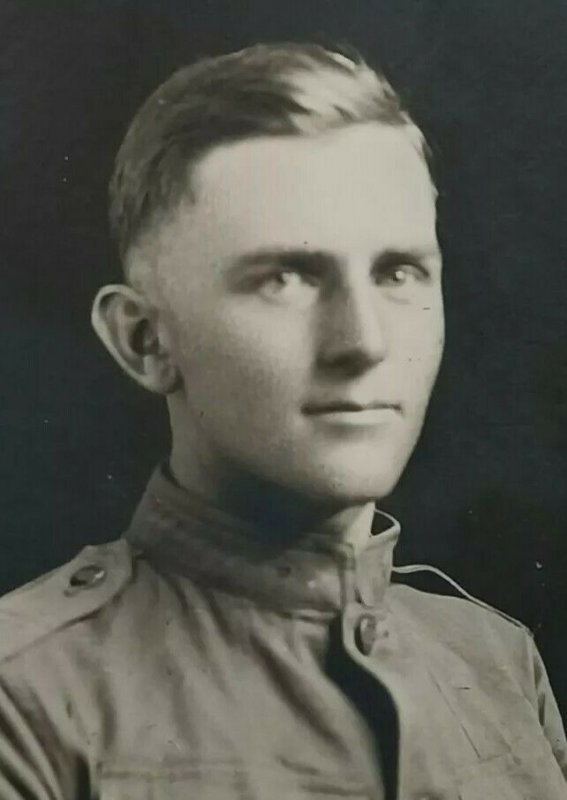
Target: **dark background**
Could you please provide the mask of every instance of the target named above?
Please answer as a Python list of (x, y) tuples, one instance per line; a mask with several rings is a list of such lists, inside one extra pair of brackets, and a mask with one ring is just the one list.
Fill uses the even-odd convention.
[(514, 0), (403, 0), (221, 3), (214, 0), (0, 2), (0, 252), (1, 256), (0, 463), (0, 593), (69, 559), (84, 544), (118, 537), (156, 460), (168, 447), (164, 408), (120, 375), (89, 330), (89, 307), (97, 286), (120, 275), (106, 232), (106, 187), (113, 155), (130, 117), (148, 91), (184, 62), (262, 40), (315, 38), (324, 43), (347, 40), (384, 67), (434, 146), (441, 187), (440, 228), (445, 255), (448, 338), (446, 356), (422, 443), (388, 508), (401, 518), (405, 531), (397, 562), (427, 561), (446, 569), (472, 591), (534, 628), (563, 711), (567, 711), (566, 469), (567, 465), (567, 2)]

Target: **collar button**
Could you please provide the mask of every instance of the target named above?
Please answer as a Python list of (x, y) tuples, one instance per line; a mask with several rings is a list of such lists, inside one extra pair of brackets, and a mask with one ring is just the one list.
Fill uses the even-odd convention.
[(72, 594), (80, 590), (93, 588), (101, 584), (106, 578), (106, 569), (100, 565), (96, 564), (88, 564), (76, 570), (69, 578), (66, 594)]
[(372, 614), (364, 614), (358, 621), (355, 632), (355, 640), (358, 650), (364, 655), (369, 655), (376, 640), (377, 636), (377, 620)]

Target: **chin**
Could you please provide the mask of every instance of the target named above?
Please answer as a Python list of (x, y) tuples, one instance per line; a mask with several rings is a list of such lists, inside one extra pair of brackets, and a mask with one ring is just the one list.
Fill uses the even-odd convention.
[(417, 436), (412, 432), (401, 441), (380, 441), (355, 447), (344, 447), (319, 452), (308, 464), (309, 480), (311, 487), (317, 494), (342, 505), (358, 505), (370, 502), (379, 502), (388, 497), (395, 489), (416, 444)]
[(397, 469), (355, 470), (340, 470), (322, 469), (308, 481), (304, 483), (300, 490), (301, 494), (308, 494), (326, 502), (344, 507), (365, 504), (371, 502), (379, 502), (392, 493), (397, 484), (403, 469), (403, 465)]
[(413, 449), (406, 440), (401, 447), (399, 441), (393, 446), (374, 446), (328, 448), (296, 449), (291, 459), (286, 452), (284, 458), (277, 458), (278, 453), (270, 452), (270, 458), (262, 458), (261, 463), (248, 464), (247, 471), (262, 477), (263, 482), (293, 493), (298, 499), (303, 498), (309, 502), (328, 506), (343, 507), (379, 502), (389, 496), (395, 488)]
[(384, 480), (378, 481), (374, 480), (354, 482), (354, 481), (337, 483), (332, 489), (332, 497), (335, 501), (339, 501), (343, 505), (360, 505), (372, 502), (380, 502), (392, 493), (397, 483), (397, 480)]

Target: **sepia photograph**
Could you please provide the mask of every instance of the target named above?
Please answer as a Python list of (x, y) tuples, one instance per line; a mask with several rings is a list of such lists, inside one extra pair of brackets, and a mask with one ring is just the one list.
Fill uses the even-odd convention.
[(2, 357), (0, 403), (0, 800), (564, 800), (567, 796), (567, 0), (478, 0), (312, 0), (306, 4), (251, 0), (0, 0), (0, 221)]

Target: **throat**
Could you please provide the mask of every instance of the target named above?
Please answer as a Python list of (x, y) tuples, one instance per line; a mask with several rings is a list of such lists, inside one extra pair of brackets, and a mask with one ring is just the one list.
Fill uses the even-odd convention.
[(372, 502), (347, 506), (339, 506), (306, 498), (297, 493), (270, 483), (251, 475), (225, 476), (223, 480), (205, 483), (192, 480), (190, 474), (176, 468), (176, 464), (172, 461), (168, 466), (170, 479), (181, 488), (201, 498), (221, 512), (231, 517), (252, 535), (260, 537), (276, 549), (284, 549), (300, 544), (302, 540), (315, 534), (323, 535), (332, 543), (348, 543), (357, 551), (367, 542), (370, 535), (375, 506)]

